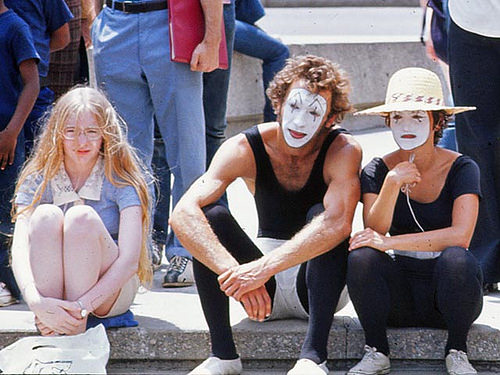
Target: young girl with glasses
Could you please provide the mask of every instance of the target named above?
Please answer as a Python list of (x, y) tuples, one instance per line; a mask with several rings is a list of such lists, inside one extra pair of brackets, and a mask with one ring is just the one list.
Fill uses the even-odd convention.
[(149, 229), (151, 201), (143, 166), (124, 136), (124, 125), (109, 102), (101, 92), (87, 87), (78, 87), (65, 94), (57, 101), (48, 118), (32, 155), (21, 172), (16, 188), (14, 206), (16, 222), (12, 250), (12, 262), (13, 270), (26, 302), (35, 315), (35, 322), (42, 335), (75, 334), (85, 331), (87, 316), (108, 317), (119, 315), (127, 311), (132, 303), (140, 283), (147, 284), (153, 278), (146, 243)]

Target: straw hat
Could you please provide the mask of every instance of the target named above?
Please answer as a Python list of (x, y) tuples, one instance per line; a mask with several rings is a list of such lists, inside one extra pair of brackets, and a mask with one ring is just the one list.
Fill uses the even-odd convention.
[(367, 109), (362, 111), (356, 112), (355, 115), (379, 115), (383, 116), (394, 111), (414, 111), (418, 110), (431, 111), (438, 111), (443, 110), (449, 115), (476, 109), (476, 107), (452, 107), (444, 105), (443, 92), (440, 80), (436, 74), (431, 71), (425, 69), (414, 67), (399, 70), (393, 74), (388, 84), (385, 102), (385, 104)]

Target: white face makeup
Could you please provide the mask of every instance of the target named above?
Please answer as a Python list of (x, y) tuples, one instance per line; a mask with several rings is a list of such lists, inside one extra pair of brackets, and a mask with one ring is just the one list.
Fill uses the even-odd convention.
[(313, 93), (306, 89), (302, 88), (293, 88), (290, 92), (285, 102), (283, 103), (284, 107), (282, 119), (282, 127), (285, 141), (291, 148), (299, 148), (304, 146), (314, 135), (322, 124), (324, 119), (327, 107), (327, 102), (325, 98), (318, 94)]
[(395, 141), (402, 150), (411, 150), (420, 146), (426, 142), (430, 133), (430, 122), (429, 117), (426, 111), (420, 111), (396, 111), (390, 113), (390, 127)]

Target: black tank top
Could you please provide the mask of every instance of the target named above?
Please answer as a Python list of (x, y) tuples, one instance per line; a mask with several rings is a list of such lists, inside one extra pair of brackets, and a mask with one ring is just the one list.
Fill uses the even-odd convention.
[(338, 134), (345, 133), (345, 129), (335, 129), (329, 132), (315, 161), (306, 184), (300, 190), (294, 191), (286, 190), (279, 182), (274, 171), (257, 126), (243, 131), (253, 151), (256, 164), (255, 198), (259, 222), (258, 237), (269, 237), (287, 240), (305, 226), (307, 213), (312, 206), (323, 201), (327, 188), (323, 178), (323, 172), (324, 160), (329, 147)]

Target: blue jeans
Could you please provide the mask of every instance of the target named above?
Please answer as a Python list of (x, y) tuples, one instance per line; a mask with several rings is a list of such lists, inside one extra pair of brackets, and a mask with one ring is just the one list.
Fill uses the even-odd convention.
[(209, 165), (215, 153), (225, 139), (225, 132), (227, 125), (226, 117), (227, 99), (233, 50), (233, 46), (235, 31), (235, 11), (234, 0), (229, 4), (224, 4), (223, 9), (227, 49), (228, 53), (228, 62), (229, 66), (227, 70), (217, 69), (211, 72), (203, 74), (203, 103), (206, 125), (207, 166)]
[(153, 240), (160, 245), (165, 245), (167, 241), (168, 225), (170, 206), (171, 185), (170, 169), (166, 160), (165, 153), (165, 144), (162, 138), (157, 125), (155, 123), (154, 150), (152, 164), (152, 169), (157, 180), (157, 186), (156, 197), (157, 195), (156, 207), (154, 211), (153, 234)]
[(449, 57), (451, 84), (456, 105), (471, 105), (476, 106), (478, 110), (461, 113), (456, 116), (456, 125), (457, 139), (459, 152), (468, 155), (478, 163), (481, 173), (481, 181), (482, 198), (479, 205), (479, 214), (474, 234), (470, 246), (470, 250), (478, 259), (483, 270), (485, 283), (491, 283), (500, 281), (500, 66), (498, 62), (500, 58), (500, 38), (489, 38), (463, 30), (452, 21), (449, 32)]
[[(262, 60), (264, 93), (275, 74), (283, 68), (286, 60), (289, 56), (289, 51), (288, 47), (278, 40), (272, 37), (256, 26), (237, 20), (235, 36), (234, 49), (236, 51), (252, 57), (258, 58)], [(275, 121), (276, 117), (272, 108), (271, 103), (266, 94), (265, 96), (264, 121)]]
[[(156, 117), (161, 135), (165, 143), (165, 156), (171, 172), (174, 176), (172, 199), (174, 206), (193, 181), (204, 172), (206, 163), (205, 126), (202, 104), (202, 73), (191, 71), (189, 64), (171, 62), (170, 57), (168, 22), (168, 9), (136, 14), (125, 13), (105, 7), (95, 20), (92, 29), (92, 37), (94, 45), (94, 59), (97, 81), (128, 125), (128, 139), (138, 152), (147, 166), (151, 165), (154, 146), (154, 117)], [(167, 257), (171, 250), (180, 255), (189, 256), (189, 254), (174, 237), (167, 247)]]
[[(14, 162), (12, 165), (8, 165), (4, 170), (0, 170), (0, 281), (5, 283), (10, 291), (17, 299), (21, 296), (9, 264), (9, 252), (10, 242), (13, 231), (13, 224), (11, 221), (11, 207), (12, 209), (11, 199), (13, 198), (15, 186), (18, 174), (25, 159), (24, 132), (22, 129), (17, 139)], [(10, 120), (0, 115), (0, 131), (4, 129)]]

